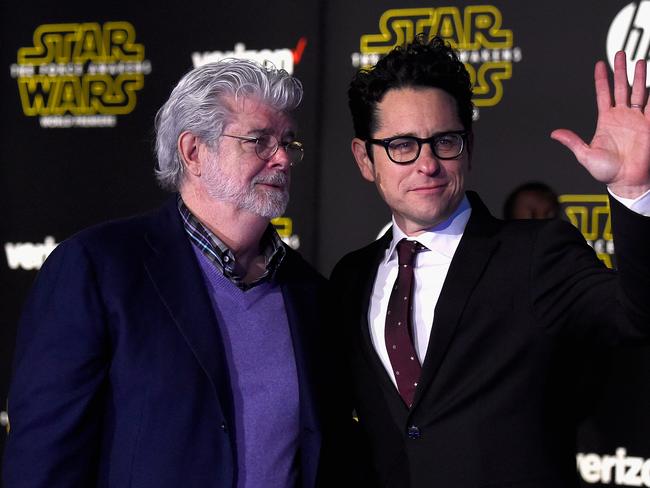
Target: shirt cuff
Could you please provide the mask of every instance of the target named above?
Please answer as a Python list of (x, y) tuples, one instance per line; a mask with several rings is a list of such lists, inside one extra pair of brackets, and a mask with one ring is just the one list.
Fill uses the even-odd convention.
[(638, 197), (634, 199), (627, 198), (621, 197), (615, 194), (608, 188), (609, 194), (618, 201), (629, 209), (641, 215), (646, 216), (650, 216), (650, 190), (646, 191), (645, 193)]

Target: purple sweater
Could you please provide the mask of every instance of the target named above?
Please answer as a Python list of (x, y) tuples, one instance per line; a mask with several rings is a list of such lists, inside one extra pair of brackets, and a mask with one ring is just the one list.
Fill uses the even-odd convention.
[(224, 344), (232, 389), (235, 412), (235, 434), (238, 464), (238, 488), (295, 488), (297, 484), (297, 458), (299, 427), (299, 399), (298, 382), (291, 336), (280, 287), (267, 281), (244, 292), (226, 278), (198, 249), (194, 247), (217, 318)]

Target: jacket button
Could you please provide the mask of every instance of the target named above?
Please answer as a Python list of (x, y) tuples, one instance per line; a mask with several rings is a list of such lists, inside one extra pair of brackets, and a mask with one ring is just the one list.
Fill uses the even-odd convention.
[(408, 427), (407, 433), (409, 438), (412, 439), (418, 439), (420, 436), (420, 430), (417, 426), (413, 425), (412, 425)]

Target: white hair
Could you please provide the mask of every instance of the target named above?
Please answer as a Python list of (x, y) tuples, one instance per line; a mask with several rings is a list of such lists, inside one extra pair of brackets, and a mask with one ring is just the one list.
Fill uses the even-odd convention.
[(283, 70), (279, 70), (272, 66), (262, 66), (250, 60), (229, 58), (213, 63), (209, 63), (192, 70), (182, 78), (173, 90), (168, 100), (157, 113), (155, 119), (157, 166), (154, 173), (161, 188), (175, 191), (179, 190), (184, 176), (183, 161), (177, 149), (178, 138), (185, 131), (190, 131), (207, 144), (212, 146), (221, 135), (231, 113), (224, 99), (232, 97), (236, 100), (245, 97), (252, 97), (277, 110), (288, 112), (294, 110), (302, 99), (303, 89), (300, 81)]

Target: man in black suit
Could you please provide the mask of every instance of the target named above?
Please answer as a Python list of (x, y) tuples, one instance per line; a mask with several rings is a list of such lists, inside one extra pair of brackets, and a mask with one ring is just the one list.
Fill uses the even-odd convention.
[(567, 365), (573, 351), (589, 342), (610, 345), (646, 338), (650, 332), (650, 212), (650, 109), (646, 103), (646, 63), (638, 61), (631, 93), (627, 83), (625, 53), (616, 55), (613, 99), (604, 63), (598, 62), (595, 71), (599, 126), (590, 145), (568, 130), (555, 130), (550, 137), (566, 145), (595, 179), (608, 185), (619, 265), (618, 273), (605, 268), (574, 227), (557, 220), (504, 222), (492, 217), (477, 195), (464, 189), (472, 152), (472, 94), (469, 76), (453, 50), (441, 39), (420, 39), (392, 51), (372, 69), (359, 71), (350, 85), (349, 96), (355, 131), (351, 149), (364, 179), (374, 182), (393, 214), (393, 228), (377, 241), (342, 258), (332, 273), (332, 285), (339, 295), (356, 411), (375, 485), (387, 487), (484, 487), (552, 488), (578, 486), (575, 465), (575, 421), (571, 413)]

